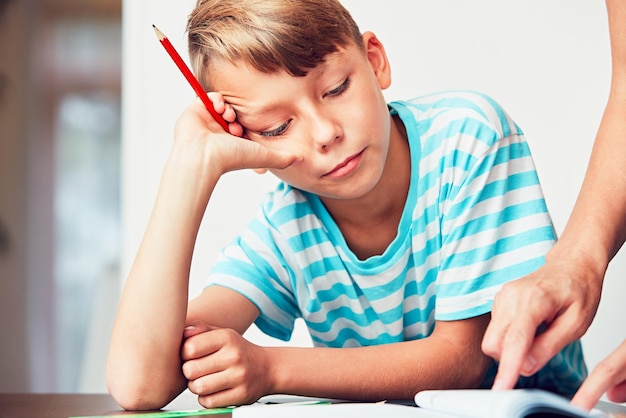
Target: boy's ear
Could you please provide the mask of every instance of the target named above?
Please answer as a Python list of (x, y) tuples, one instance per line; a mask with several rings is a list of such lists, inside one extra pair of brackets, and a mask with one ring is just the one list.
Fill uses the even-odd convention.
[(389, 87), (391, 83), (391, 71), (389, 62), (383, 46), (374, 33), (370, 32), (365, 32), (362, 36), (364, 46), (367, 58), (382, 90)]
[(257, 168), (252, 170), (254, 171), (254, 172), (258, 174), (264, 174), (268, 171), (267, 169)]

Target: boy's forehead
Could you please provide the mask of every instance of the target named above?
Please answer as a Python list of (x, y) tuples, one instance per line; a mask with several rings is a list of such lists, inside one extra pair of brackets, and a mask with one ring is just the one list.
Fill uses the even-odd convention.
[(219, 85), (226, 81), (231, 81), (234, 75), (241, 78), (250, 79), (255, 79), (273, 77), (277, 75), (295, 78), (313, 78), (318, 77), (326, 72), (336, 66), (345, 65), (347, 61), (354, 58), (354, 54), (351, 54), (347, 48), (340, 48), (337, 51), (327, 55), (316, 67), (309, 69), (306, 76), (294, 76), (288, 73), (286, 69), (282, 68), (272, 72), (262, 71), (257, 68), (251, 63), (243, 59), (239, 59), (231, 61), (221, 60), (213, 62), (208, 70), (208, 76), (215, 91), (220, 91)]
[(244, 112), (248, 113), (256, 109), (265, 108), (271, 105), (277, 95), (269, 94), (273, 91), (289, 88), (294, 81), (291, 76), (282, 70), (274, 73), (264, 73), (243, 62), (233, 64), (221, 64), (214, 68), (214, 74), (212, 75), (213, 87), (224, 97), (225, 101), (233, 106), (238, 113)]
[(225, 101), (233, 106), (240, 117), (244, 117), (260, 113), (266, 113), (284, 104), (284, 92), (297, 90), (304, 84), (311, 83), (315, 84), (327, 77), (342, 77), (350, 60), (350, 54), (345, 50), (341, 50), (326, 57), (325, 61), (309, 71), (306, 76), (292, 76), (284, 70), (268, 73), (260, 71), (247, 62), (240, 60), (232, 63), (228, 62), (215, 63), (212, 67), (210, 77), (212, 81), (212, 87), (224, 97)]

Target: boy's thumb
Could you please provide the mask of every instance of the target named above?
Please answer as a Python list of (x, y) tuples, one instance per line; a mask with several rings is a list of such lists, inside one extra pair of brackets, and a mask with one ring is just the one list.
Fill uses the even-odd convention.
[(199, 334), (213, 330), (218, 329), (218, 328), (210, 325), (202, 321), (197, 320), (190, 323), (185, 327), (183, 333), (183, 337), (186, 339)]

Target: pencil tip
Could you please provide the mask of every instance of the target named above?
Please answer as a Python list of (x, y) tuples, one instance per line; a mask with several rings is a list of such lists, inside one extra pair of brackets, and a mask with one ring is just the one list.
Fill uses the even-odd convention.
[(163, 40), (165, 37), (165, 36), (153, 23), (153, 28), (159, 40)]

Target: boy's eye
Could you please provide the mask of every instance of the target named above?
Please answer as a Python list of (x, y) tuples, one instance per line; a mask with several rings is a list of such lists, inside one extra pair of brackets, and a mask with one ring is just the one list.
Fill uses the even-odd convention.
[(350, 78), (346, 78), (342, 84), (334, 89), (324, 94), (323, 97), (331, 96), (331, 97), (340, 95), (344, 92), (346, 91), (350, 84)]
[[(288, 120), (288, 121), (276, 128), (271, 130), (263, 131), (257, 131), (249, 130), (265, 138), (279, 137), (284, 134), (287, 130), (292, 120)], [(333, 97), (338, 96), (345, 92), (348, 88), (350, 84), (350, 78), (346, 78), (342, 83), (342, 84), (324, 94), (323, 97)]]
[(280, 136), (285, 133), (285, 132), (289, 126), (291, 120), (289, 120), (277, 128), (267, 131), (256, 131), (257, 134), (264, 137), (275, 137)]

